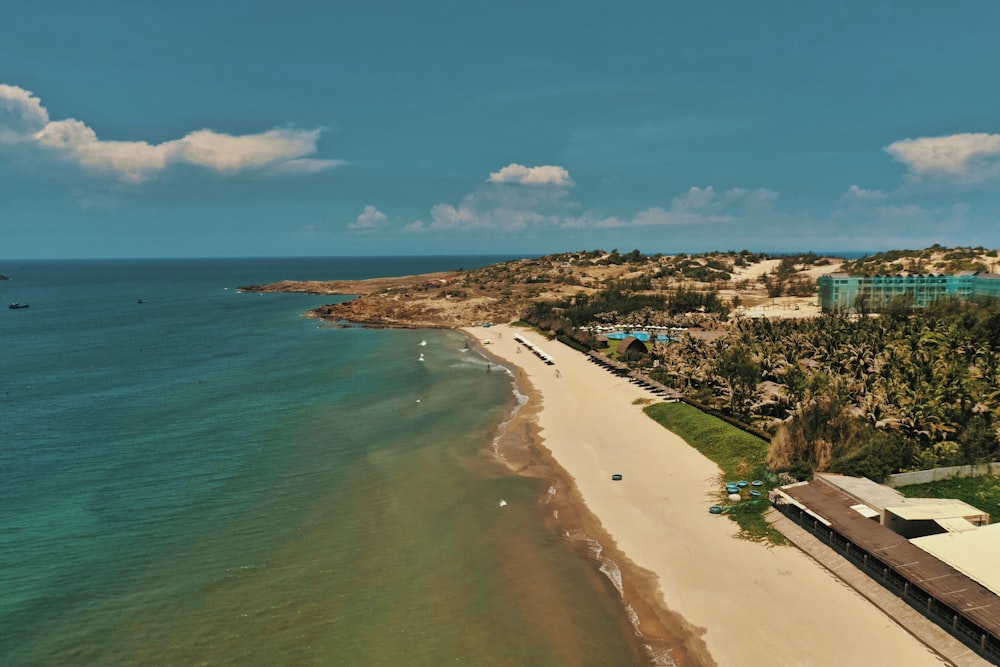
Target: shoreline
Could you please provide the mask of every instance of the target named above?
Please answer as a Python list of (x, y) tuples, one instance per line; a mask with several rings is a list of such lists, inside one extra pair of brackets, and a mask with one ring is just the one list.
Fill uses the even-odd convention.
[[(498, 360), (514, 374), (515, 384), (528, 398), (495, 440), (503, 460), (513, 472), (553, 480), (554, 491), (546, 501), (563, 536), (572, 540), (575, 528), (603, 549), (599, 562), (606, 558), (620, 569), (622, 602), (653, 662), (667, 657), (677, 665), (737, 664), (751, 658), (791, 664), (860, 663), (942, 665), (942, 660), (900, 626), (795, 547), (771, 547), (738, 539), (736, 523), (707, 513), (718, 492), (718, 467), (678, 437), (645, 416), (636, 400), (654, 399), (653, 395), (592, 365), (582, 354), (527, 329), (504, 326), (462, 329), (481, 353)], [(518, 348), (516, 333), (557, 357), (554, 368)], [(623, 474), (623, 481), (611, 482), (611, 472)]]
[(490, 347), (463, 328), (463, 331), (475, 344), (475, 351), (510, 372), (516, 395), (521, 398), (511, 417), (503, 423), (494, 439), (494, 457), (514, 474), (545, 480), (549, 485), (547, 496), (540, 501), (546, 511), (544, 521), (593, 564), (604, 585), (613, 587), (617, 592), (629, 630), (635, 639), (637, 652), (647, 657), (652, 665), (716, 665), (700, 637), (704, 631), (690, 626), (682, 617), (667, 608), (660, 593), (655, 574), (639, 567), (622, 552), (596, 516), (590, 510), (571, 476), (547, 448), (539, 431), (538, 416), (543, 407), (544, 398), (517, 364), (491, 353)]

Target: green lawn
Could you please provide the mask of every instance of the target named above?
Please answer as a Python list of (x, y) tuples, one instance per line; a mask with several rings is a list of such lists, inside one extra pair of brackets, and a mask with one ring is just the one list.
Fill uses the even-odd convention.
[[(767, 540), (777, 544), (787, 543), (786, 539), (766, 522), (763, 515), (770, 509), (765, 491), (773, 486), (768, 480), (766, 467), (764, 463), (769, 443), (684, 403), (658, 403), (645, 408), (645, 412), (664, 427), (674, 432), (699, 451), (719, 465), (723, 472), (719, 487), (720, 504), (727, 508), (729, 516), (739, 524), (742, 537), (755, 540)], [(761, 479), (766, 483), (760, 490), (765, 493), (759, 498), (743, 500), (734, 504), (727, 500), (723, 481), (752, 480)]]
[(990, 523), (1000, 522), (1000, 476), (987, 475), (982, 477), (948, 479), (930, 483), (909, 485), (897, 489), (907, 497), (951, 498), (961, 500), (990, 514)]

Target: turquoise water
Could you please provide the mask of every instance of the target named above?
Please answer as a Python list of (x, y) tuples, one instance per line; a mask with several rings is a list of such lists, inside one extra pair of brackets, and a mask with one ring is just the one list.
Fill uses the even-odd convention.
[(336, 300), (331, 296), (238, 294), (236, 285), (283, 279), (328, 279), (399, 275), (490, 263), (491, 258), (0, 262), (0, 298), (30, 303), (30, 309), (0, 312), (0, 394), (4, 418), (0, 454), (0, 656), (10, 665), (200, 664), (321, 665), (486, 664), (623, 664), (638, 659), (616, 595), (578, 550), (545, 525), (541, 503), (547, 482), (510, 475), (490, 457), (492, 437), (515, 405), (509, 378), (466, 350), (457, 332), (341, 329), (300, 316), (306, 309)]

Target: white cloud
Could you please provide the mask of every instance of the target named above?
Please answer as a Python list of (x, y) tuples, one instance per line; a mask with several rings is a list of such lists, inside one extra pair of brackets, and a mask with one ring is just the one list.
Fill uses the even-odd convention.
[(678, 216), (675, 212), (667, 211), (660, 207), (653, 207), (638, 212), (628, 224), (635, 226), (657, 226), (675, 224), (679, 221)]
[(251, 135), (234, 136), (206, 130), (192, 132), (177, 142), (181, 156), (187, 162), (223, 172), (231, 172), (249, 168), (256, 168), (297, 159), (315, 152), (320, 130), (300, 130), (278, 129)]
[(467, 195), (457, 207), (446, 203), (439, 203), (431, 208), (431, 223), (412, 231), (451, 231), (496, 230), (509, 233), (526, 230), (529, 226), (536, 226), (547, 222), (554, 223), (558, 221), (558, 217), (544, 214), (531, 208), (508, 205), (502, 202), (493, 202), (483, 201), (474, 195)]
[[(548, 166), (528, 168), (520, 165), (510, 165), (499, 172), (492, 174), (486, 183), (463, 197), (458, 204), (438, 203), (430, 209), (430, 223), (412, 223), (404, 229), (408, 232), (492, 230), (509, 233), (543, 225), (558, 225), (561, 214), (578, 206), (567, 199), (568, 187), (573, 184), (564, 168)], [(507, 187), (507, 184), (552, 185), (558, 187)]]
[(430, 228), (441, 230), (468, 229), (479, 228), (491, 226), (490, 216), (488, 212), (483, 214), (476, 211), (473, 205), (473, 197), (467, 196), (457, 207), (446, 203), (439, 203), (432, 207)]
[(561, 227), (571, 229), (598, 228), (596, 229), (648, 226), (664, 226), (694, 221), (699, 216), (685, 212), (669, 211), (659, 207), (652, 207), (638, 212), (631, 218), (622, 218), (618, 216), (596, 217), (591, 214), (586, 214), (575, 217), (565, 217), (560, 222)]
[(695, 219), (699, 217), (710, 216), (717, 218), (729, 218), (737, 209), (759, 211), (770, 210), (780, 195), (775, 191), (763, 188), (751, 190), (743, 188), (735, 188), (725, 191), (720, 197), (711, 185), (704, 188), (692, 187), (684, 195), (673, 198), (670, 211), (673, 215), (672, 221), (677, 222), (687, 216)]
[(677, 196), (672, 199), (671, 209), (676, 212), (703, 211), (711, 207), (717, 200), (717, 196), (712, 186), (708, 186), (704, 188), (692, 187), (682, 196)]
[(878, 201), (886, 198), (886, 194), (879, 190), (870, 190), (864, 189), (853, 183), (840, 199), (848, 201)]
[(1000, 135), (983, 133), (964, 133), (938, 137), (926, 137), (896, 141), (884, 149), (897, 160), (907, 166), (911, 176), (915, 178), (927, 177), (964, 183), (982, 182), (1000, 175)]
[(917, 242), (928, 244), (940, 242), (941, 229), (951, 234), (962, 234), (971, 227), (973, 220), (984, 215), (982, 210), (977, 211), (978, 216), (972, 216), (972, 207), (964, 201), (954, 201), (954, 194), (949, 195), (944, 202), (938, 199), (922, 197), (917, 201), (906, 199), (906, 190), (897, 190), (890, 193), (865, 194), (864, 189), (859, 195), (852, 187), (840, 199), (839, 206), (833, 209), (824, 222), (817, 222), (816, 229), (828, 228), (831, 238), (840, 238), (845, 249), (862, 249), (866, 247), (861, 240), (866, 240), (868, 247), (879, 246), (890, 247), (903, 245), (910, 246)]
[(403, 233), (419, 233), (425, 230), (425, 223), (421, 220), (417, 220), (403, 227)]
[(757, 216), (769, 212), (780, 195), (775, 191), (761, 188), (752, 190), (736, 188), (725, 191), (720, 197), (711, 185), (703, 188), (692, 187), (687, 192), (672, 199), (670, 208), (652, 207), (639, 211), (631, 218), (624, 219), (617, 216), (599, 218), (586, 215), (563, 219), (562, 226), (573, 228), (593, 227), (597, 228), (699, 225), (731, 223), (739, 218)]
[(496, 172), (490, 173), (489, 182), (497, 184), (544, 185), (551, 185), (561, 187), (568, 187), (573, 185), (568, 171), (561, 166), (547, 165), (528, 167), (513, 162)]
[(122, 181), (135, 182), (143, 180), (147, 173), (164, 169), (177, 153), (176, 141), (152, 146), (146, 142), (100, 141), (93, 130), (78, 120), (69, 119), (49, 123), (33, 136), (39, 145), (55, 150), (83, 167), (103, 171), (117, 172)]
[[(523, 183), (530, 169), (519, 165), (510, 165), (499, 172), (492, 174), (487, 184), (462, 198), (458, 204), (440, 203), (431, 208), (431, 222), (416, 221), (403, 229), (409, 233), (441, 232), (493, 231), (508, 233), (540, 228), (561, 229), (640, 227), (679, 225), (698, 225), (727, 223), (739, 218), (758, 217), (771, 211), (780, 194), (772, 190), (735, 188), (718, 195), (712, 186), (691, 188), (681, 195), (674, 197), (669, 208), (651, 207), (640, 211), (631, 217), (607, 216), (594, 212), (579, 212), (580, 204), (567, 199), (568, 191), (563, 188), (512, 188), (503, 186), (510, 183)], [(568, 182), (568, 172), (565, 179), (558, 182)]]
[(576, 217), (569, 217), (562, 219), (561, 226), (574, 229), (589, 228), (608, 228), (691, 225), (714, 223), (727, 223), (733, 220), (733, 216), (675, 209), (667, 210), (660, 207), (652, 207), (640, 211), (630, 218), (622, 218), (618, 216), (602, 217), (594, 217), (588, 214)]
[(687, 217), (696, 218), (708, 214), (719, 214), (729, 203), (735, 203), (746, 197), (747, 191), (743, 189), (736, 189), (728, 191), (720, 198), (711, 185), (704, 188), (692, 187), (683, 195), (674, 197), (671, 203), (670, 211), (673, 215), (673, 221)]
[(387, 216), (382, 212), (377, 210), (375, 206), (371, 205), (366, 205), (362, 213), (357, 217), (356, 221), (347, 225), (347, 228), (352, 231), (361, 232), (374, 231), (383, 224), (387, 220)]
[(320, 130), (275, 129), (255, 134), (234, 136), (205, 129), (192, 132), (179, 139), (156, 144), (140, 141), (115, 141), (101, 140), (94, 130), (81, 121), (72, 118), (52, 121), (38, 98), (28, 91), (15, 86), (0, 84), (0, 110), (5, 112), (0, 118), (0, 143), (29, 142), (54, 152), (86, 169), (113, 174), (123, 182), (135, 183), (146, 180), (172, 164), (186, 163), (227, 174), (245, 170), (269, 170), (275, 173), (312, 173), (335, 166), (342, 162), (305, 157), (316, 153)]
[(0, 143), (16, 143), (32, 140), (32, 135), (44, 127), (49, 120), (48, 114), (37, 97), (31, 92), (18, 87), (0, 83)]

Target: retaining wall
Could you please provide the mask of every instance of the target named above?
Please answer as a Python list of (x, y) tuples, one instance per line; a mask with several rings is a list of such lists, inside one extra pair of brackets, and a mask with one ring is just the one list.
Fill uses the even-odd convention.
[(915, 484), (928, 483), (946, 479), (972, 477), (988, 475), (1000, 475), (1000, 463), (945, 467), (890, 475), (886, 479), (885, 484), (893, 488)]

